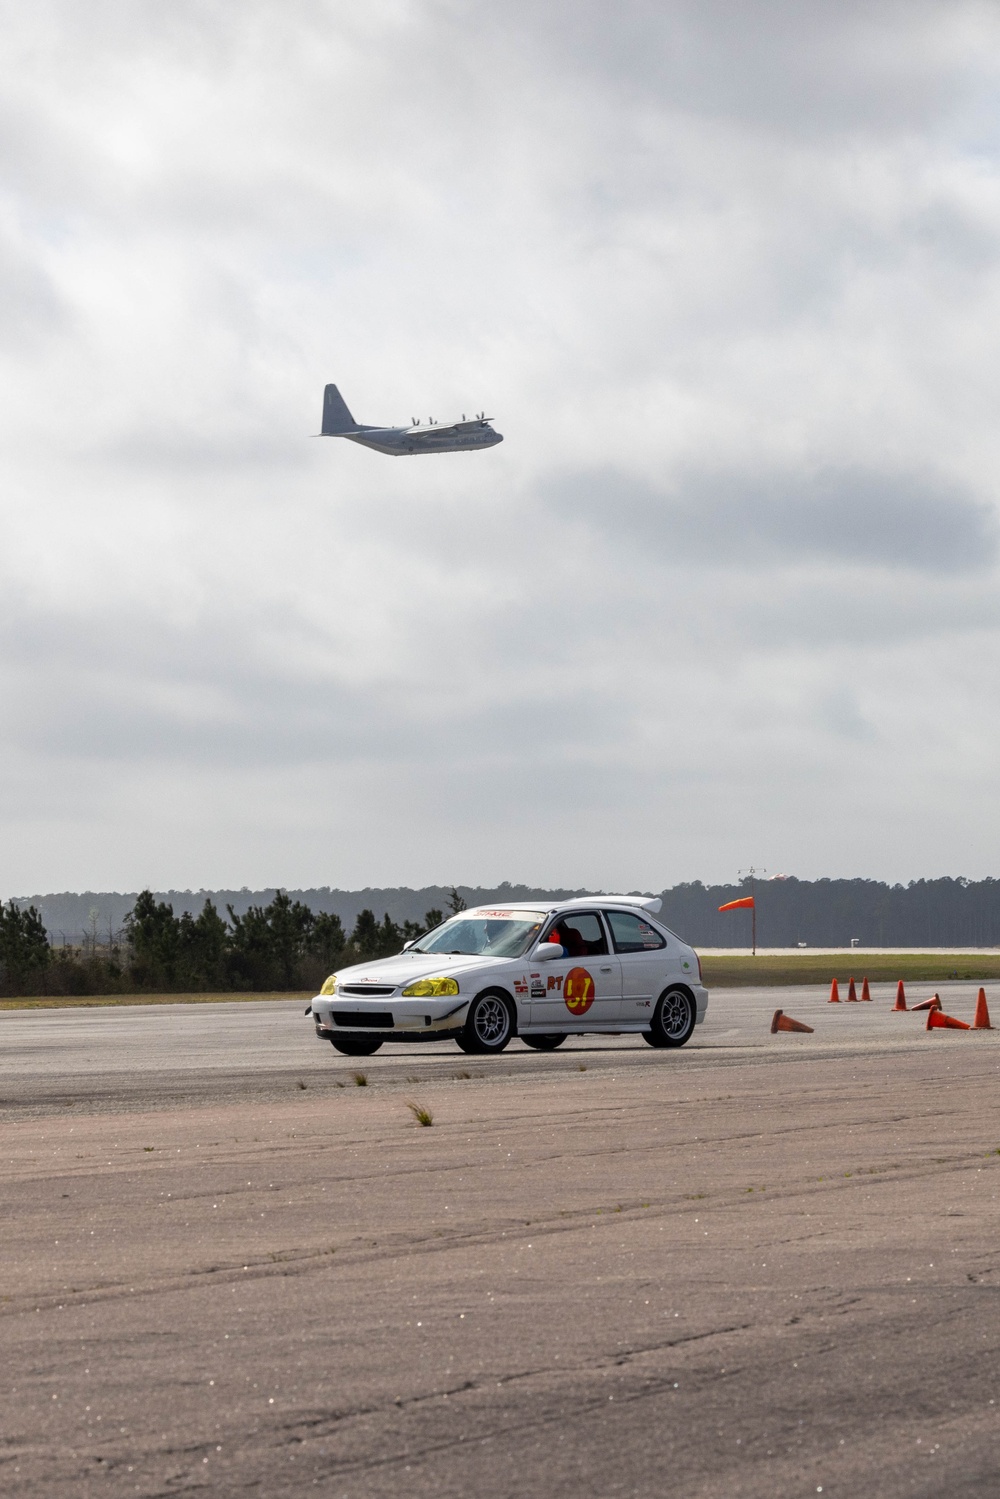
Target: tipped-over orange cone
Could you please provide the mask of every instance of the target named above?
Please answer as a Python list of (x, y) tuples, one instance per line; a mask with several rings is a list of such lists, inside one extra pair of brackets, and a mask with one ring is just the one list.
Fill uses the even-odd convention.
[(782, 1031), (813, 1033), (814, 1029), (803, 1023), (786, 1016), (782, 1010), (778, 1009), (774, 1013), (770, 1029), (772, 1034)]
[(832, 981), (830, 994), (828, 1002), (831, 1003), (839, 1003), (840, 1001), (838, 981), (835, 977)]
[(992, 1029), (986, 1000), (985, 989), (981, 987), (978, 992), (977, 1002), (972, 1029)]
[(928, 1011), (940, 1010), (942, 1007), (939, 996), (936, 992), (930, 999), (921, 1002), (911, 1007), (914, 1012), (927, 1010)]
[(905, 1012), (907, 1009), (904, 984), (901, 978), (897, 984), (896, 1000), (892, 1010), (895, 1012)]
[(926, 1029), (931, 1030), (937, 1028), (970, 1029), (969, 1024), (944, 1013), (941, 1008), (928, 1010)]
[(852, 976), (849, 981), (849, 986), (847, 998), (847, 1002), (858, 1002), (858, 998), (856, 990), (855, 981), (854, 977)]
[(864, 1002), (871, 1002), (871, 997), (867, 976), (863, 977), (860, 1000)]

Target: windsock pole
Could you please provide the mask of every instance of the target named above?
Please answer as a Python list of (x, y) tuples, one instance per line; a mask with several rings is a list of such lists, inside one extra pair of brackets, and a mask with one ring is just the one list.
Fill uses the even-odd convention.
[(719, 912), (723, 912), (736, 909), (750, 908), (752, 913), (752, 955), (756, 956), (756, 919), (755, 896), (739, 898), (723, 904), (718, 907)]

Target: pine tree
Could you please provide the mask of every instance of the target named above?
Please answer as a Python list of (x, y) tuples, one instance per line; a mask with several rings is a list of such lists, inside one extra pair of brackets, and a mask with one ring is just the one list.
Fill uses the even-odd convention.
[(151, 891), (147, 889), (140, 893), (133, 908), (125, 917), (125, 931), (133, 957), (133, 968), (140, 982), (173, 984), (176, 978), (181, 946), (181, 926), (170, 904), (156, 901)]
[(0, 965), (4, 979), (19, 980), (29, 973), (47, 965), (51, 955), (48, 937), (41, 915), (33, 905), (22, 909), (11, 899), (5, 908), (0, 905)]

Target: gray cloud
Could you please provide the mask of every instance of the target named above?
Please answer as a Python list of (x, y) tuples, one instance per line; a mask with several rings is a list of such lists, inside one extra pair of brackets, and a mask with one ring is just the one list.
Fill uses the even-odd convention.
[(49, 276), (22, 244), (18, 244), (0, 231), (0, 353), (15, 357), (34, 353), (57, 333), (64, 330), (68, 317), (68, 311)]
[[(618, 701), (615, 713), (595, 721), (588, 684), (517, 673), (492, 687), (479, 681), (468, 655), (457, 652), (417, 678), (397, 669), (352, 682), (340, 665), (335, 641), (327, 659), (307, 660), (297, 646), (309, 625), (293, 616), (263, 628), (236, 602), (226, 618), (211, 607), (185, 626), (141, 605), (73, 622), (58, 608), (40, 606), (22, 597), (8, 600), (0, 620), (0, 675), (7, 712), (0, 739), (9, 752), (45, 757), (55, 763), (170, 764), (242, 770), (321, 764), (345, 766), (358, 761), (385, 767), (468, 761), (498, 763), (522, 757), (528, 724), (534, 751), (556, 758), (585, 743), (590, 754), (603, 754), (620, 740), (629, 716), (627, 704)], [(448, 723), (447, 740), (441, 741), (442, 716)]]
[(994, 43), (999, 29), (995, 9), (981, 0), (845, 0), (764, 0), (751, 8), (735, 6), (728, 0), (677, 0), (666, 6), (651, 0), (626, 0), (612, 11), (594, 0), (558, 0), (542, 6), (519, 2), (505, 8), (502, 25), (525, 45), (542, 46), (545, 64), (559, 59), (613, 84), (632, 101), (649, 94), (671, 107), (763, 126), (804, 140), (823, 132), (913, 131), (968, 105), (970, 78), (988, 88), (989, 63), (980, 67), (958, 37)]
[(637, 560), (654, 552), (663, 562), (692, 558), (726, 565), (771, 564), (808, 559), (931, 573), (950, 573), (986, 569), (997, 560), (997, 511), (947, 483), (912, 474), (832, 467), (798, 473), (687, 473), (660, 489), (617, 471), (571, 475), (549, 482), (541, 492), (559, 519), (584, 524)]

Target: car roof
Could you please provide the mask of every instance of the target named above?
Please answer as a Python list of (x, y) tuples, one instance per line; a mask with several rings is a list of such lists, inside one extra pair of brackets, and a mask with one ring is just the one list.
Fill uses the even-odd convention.
[(662, 905), (661, 898), (636, 895), (612, 895), (597, 894), (556, 901), (545, 900), (508, 902), (501, 900), (485, 902), (474, 908), (470, 908), (469, 915), (479, 911), (497, 910), (524, 911), (543, 911), (550, 913), (557, 911), (597, 906), (620, 906), (632, 909), (641, 909), (653, 914), (659, 913)]

